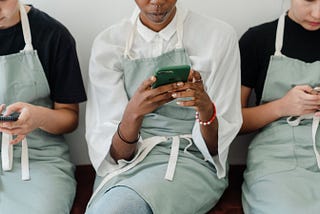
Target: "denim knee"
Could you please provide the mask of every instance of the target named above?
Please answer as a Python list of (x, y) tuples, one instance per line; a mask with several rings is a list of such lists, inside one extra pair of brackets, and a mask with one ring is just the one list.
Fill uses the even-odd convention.
[(123, 186), (116, 186), (111, 189), (107, 192), (97, 201), (93, 201), (93, 202), (86, 212), (86, 214), (125, 214), (123, 213), (130, 214), (152, 214), (152, 211), (148, 203), (144, 201), (145, 200), (133, 190), (127, 187)]

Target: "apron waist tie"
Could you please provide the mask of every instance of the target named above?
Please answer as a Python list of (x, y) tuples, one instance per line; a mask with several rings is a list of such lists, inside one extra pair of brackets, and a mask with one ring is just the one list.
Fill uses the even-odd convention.
[(172, 181), (174, 176), (175, 171), (178, 158), (180, 143), (180, 139), (185, 139), (189, 141), (189, 145), (184, 149), (185, 154), (186, 153), (188, 148), (192, 145), (192, 141), (190, 140), (191, 136), (187, 135), (185, 136), (181, 135), (183, 136), (173, 136), (172, 139), (172, 143), (169, 160), (165, 177), (166, 180)]
[(302, 115), (297, 117), (295, 116), (291, 116), (287, 118), (287, 123), (292, 126), (298, 126), (303, 119), (312, 119), (312, 133), (313, 149), (315, 154), (318, 167), (320, 170), (320, 155), (318, 150), (316, 146), (316, 133), (319, 126), (320, 118), (320, 117), (315, 116), (314, 112), (310, 114)]
[(318, 167), (320, 170), (320, 155), (318, 150), (316, 146), (316, 133), (319, 125), (320, 117), (314, 116), (313, 115), (312, 131), (313, 148), (315, 153)]
[(171, 151), (170, 150), (170, 155), (168, 163), (167, 171), (166, 172), (165, 179), (172, 181), (173, 179), (176, 166), (178, 158), (179, 150), (180, 141), (179, 137), (175, 136), (174, 136), (172, 140)]
[[(87, 202), (87, 207), (89, 207), (93, 199), (103, 187), (106, 183), (114, 177), (132, 168), (141, 162), (155, 146), (169, 139), (167, 138), (169, 137), (160, 136), (156, 136), (154, 137), (148, 138), (143, 140), (143, 144), (140, 148), (142, 152), (132, 162), (122, 168), (119, 169), (112, 172), (104, 177), (104, 178), (96, 189), (93, 193), (88, 203)], [(190, 138), (192, 138), (192, 135), (188, 134), (187, 135), (173, 136), (172, 144), (167, 170), (165, 177), (165, 179), (172, 181), (173, 179), (174, 174), (178, 157), (180, 141), (180, 138), (186, 139), (190, 142), (191, 142)]]
[[(12, 139), (12, 135), (6, 134), (7, 133), (2, 133), (2, 144), (1, 151), (2, 167), (4, 171), (11, 171), (13, 166), (13, 145), (9, 143)], [(29, 166), (28, 147), (27, 140), (25, 137), (22, 141), (21, 161), (21, 166), (22, 180), (27, 181), (25, 180), (30, 180)]]

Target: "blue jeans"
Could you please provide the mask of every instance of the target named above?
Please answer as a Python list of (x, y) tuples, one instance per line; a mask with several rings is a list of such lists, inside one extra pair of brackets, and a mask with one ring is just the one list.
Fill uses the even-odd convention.
[(149, 205), (133, 190), (127, 187), (123, 186), (116, 186), (111, 189), (105, 193), (102, 197), (97, 200), (99, 201), (93, 201), (90, 207), (86, 210), (86, 214), (151, 214), (153, 213)]

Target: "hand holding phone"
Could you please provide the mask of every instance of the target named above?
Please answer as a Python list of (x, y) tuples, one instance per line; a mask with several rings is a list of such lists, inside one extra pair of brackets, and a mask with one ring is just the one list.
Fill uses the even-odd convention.
[(0, 122), (13, 121), (17, 121), (20, 114), (20, 112), (15, 112), (7, 116), (3, 116), (3, 114), (0, 114)]
[(151, 88), (156, 88), (160, 86), (172, 83), (179, 82), (186, 82), (188, 79), (189, 74), (190, 70), (190, 66), (188, 65), (179, 65), (177, 66), (173, 66), (163, 67), (158, 69), (155, 74), (156, 80), (156, 82), (152, 84)]

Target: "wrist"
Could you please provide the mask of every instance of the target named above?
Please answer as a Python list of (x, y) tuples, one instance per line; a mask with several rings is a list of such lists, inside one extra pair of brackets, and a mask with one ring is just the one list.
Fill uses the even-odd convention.
[(276, 118), (280, 118), (286, 116), (285, 113), (285, 108), (282, 103), (282, 99), (277, 99), (279, 100), (276, 100), (273, 102), (268, 103), (271, 105), (272, 112), (274, 112)]
[[(211, 106), (211, 110), (206, 112), (209, 112), (205, 114), (204, 114), (197, 112), (196, 111), (196, 116), (195, 116), (197, 123), (198, 121), (200, 125), (202, 125), (206, 126), (211, 124), (216, 118), (216, 109), (214, 104), (212, 101)], [(208, 116), (209, 115), (211, 116)]]
[(121, 123), (126, 124), (130, 124), (132, 128), (133, 127), (140, 127), (142, 123), (144, 117), (140, 115), (130, 112), (125, 111), (122, 117), (121, 122)]
[(139, 113), (139, 111), (134, 111), (134, 108), (129, 107), (132, 105), (128, 104), (123, 114), (122, 118), (122, 122), (128, 122), (132, 124), (139, 123), (141, 124), (143, 120), (144, 116)]
[(125, 112), (118, 126), (117, 130), (117, 134), (122, 141), (128, 144), (134, 144), (139, 141), (140, 135), (140, 130), (142, 123), (143, 119), (144, 118), (133, 113)]
[[(52, 122), (48, 116), (47, 111), (49, 110), (45, 107), (39, 106), (31, 106), (31, 108), (35, 108), (31, 111), (33, 112), (37, 112), (37, 114), (36, 115), (32, 115), (33, 121), (37, 121), (36, 129), (37, 128), (39, 128), (43, 130), (46, 130), (47, 124)], [(49, 111), (48, 113), (50, 113)]]
[(137, 137), (136, 137), (133, 139), (131, 139), (127, 137), (125, 137), (120, 129), (121, 127), (121, 121), (118, 125), (117, 130), (117, 134), (118, 136), (121, 140), (122, 141), (127, 144), (135, 144), (139, 141), (140, 137), (140, 132), (138, 132)]

